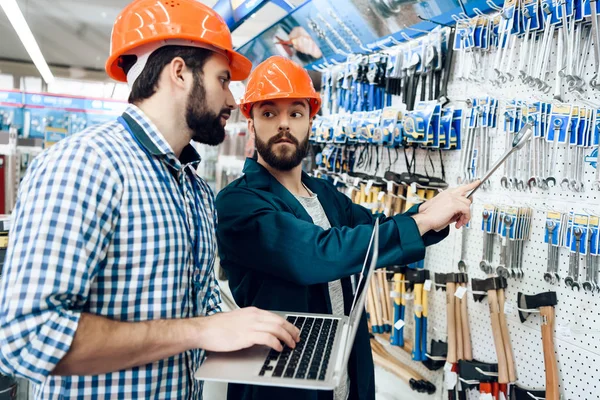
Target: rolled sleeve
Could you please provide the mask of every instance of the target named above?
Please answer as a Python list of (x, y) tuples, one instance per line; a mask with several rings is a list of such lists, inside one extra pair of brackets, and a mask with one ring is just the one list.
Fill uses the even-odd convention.
[(117, 215), (122, 189), (117, 173), (113, 166), (104, 161), (95, 148), (72, 139), (69, 143), (60, 143), (44, 153), (33, 162), (21, 185), (9, 236), (9, 243), (0, 290), (0, 371), (5, 374), (24, 377), (38, 384), (42, 383), (69, 350), (71, 345), (92, 284), (106, 254)]
[(208, 316), (215, 314), (222, 311), (220, 305), (222, 301), (221, 299), (220, 290), (217, 280), (213, 278), (209, 291), (207, 294), (209, 297), (207, 305), (207, 309), (206, 314)]

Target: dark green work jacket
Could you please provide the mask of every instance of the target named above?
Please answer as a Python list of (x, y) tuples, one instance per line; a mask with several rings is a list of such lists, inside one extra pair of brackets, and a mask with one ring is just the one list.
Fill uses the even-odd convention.
[[(244, 169), (244, 175), (219, 193), (216, 202), (218, 220), (217, 235), (221, 264), (229, 278), (229, 284), (236, 302), (241, 307), (254, 306), (267, 310), (305, 312), (331, 314), (332, 310), (327, 283), (341, 278), (346, 315), (350, 311), (353, 295), (349, 277), (361, 271), (369, 243), (375, 218), (369, 210), (354, 203), (327, 181), (313, 178), (303, 173), (302, 181), (319, 199), (332, 227), (326, 231), (315, 224), (297, 199), (255, 160), (247, 159)], [(410, 216), (418, 211), (418, 206), (406, 213), (389, 218), (380, 217), (379, 252), (378, 267), (387, 267), (415, 262), (425, 258), (425, 246), (437, 243), (448, 235), (448, 230), (428, 233), (422, 238), (415, 222)], [(365, 315), (363, 314), (348, 365), (348, 371), (351, 382), (350, 399), (371, 400), (375, 398), (374, 370)], [(328, 400), (332, 399), (332, 391), (303, 390), (247, 385), (229, 384), (228, 399), (233, 400)]]

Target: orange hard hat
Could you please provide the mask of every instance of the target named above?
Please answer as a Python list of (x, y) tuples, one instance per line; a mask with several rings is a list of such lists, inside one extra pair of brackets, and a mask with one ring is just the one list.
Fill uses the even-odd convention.
[[(120, 66), (120, 58), (125, 55), (138, 55), (138, 60), (132, 69), (135, 79), (141, 73), (150, 54), (158, 48), (169, 45), (179, 45), (206, 48), (222, 54), (228, 58), (231, 71), (231, 80), (245, 80), (250, 73), (252, 65), (250, 60), (233, 50), (231, 34), (227, 25), (221, 16), (209, 7), (196, 0), (134, 0), (122, 11), (115, 21), (111, 36), (110, 54), (105, 67), (107, 74), (116, 81), (127, 82), (128, 77)], [(130, 75), (130, 85), (132, 79)]]
[(311, 112), (310, 117), (314, 117), (320, 109), (321, 103), (321, 98), (314, 88), (313, 83), (308, 73), (304, 68), (287, 58), (280, 56), (272, 56), (257, 66), (251, 74), (248, 81), (245, 94), (240, 103), (240, 109), (242, 113), (246, 118), (250, 118), (250, 114), (253, 104), (261, 101), (288, 98), (308, 100)]

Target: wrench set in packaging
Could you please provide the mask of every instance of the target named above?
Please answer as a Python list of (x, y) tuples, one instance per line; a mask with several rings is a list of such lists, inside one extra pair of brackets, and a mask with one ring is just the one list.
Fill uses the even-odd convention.
[[(474, 82), (490, 82), (500, 88), (518, 78), (522, 83), (542, 93), (553, 94), (555, 100), (561, 100), (563, 93), (563, 84), (569, 92), (582, 94), (587, 88), (600, 89), (597, 70), (600, 66), (599, 39), (597, 16), (599, 10), (597, 0), (506, 0), (501, 12), (494, 15), (484, 15), (480, 13), (476, 17), (457, 21), (457, 38), (454, 46), (459, 58), (457, 74), (458, 79)], [(583, 75), (592, 49), (594, 56), (594, 74), (589, 80)], [(552, 57), (556, 57), (555, 73), (550, 75)]]
[[(531, 226), (533, 210), (528, 207), (486, 205), (482, 214), (482, 223), (481, 228), (484, 233), (483, 252), (479, 266), (482, 271), (491, 275), (496, 274), (504, 278), (522, 279), (525, 275), (523, 268), (524, 249), (531, 236)], [(494, 260), (494, 244), (497, 238), (500, 242), (501, 248), (499, 260), (496, 264)]]
[[(574, 290), (583, 290), (587, 292), (600, 291), (598, 278), (600, 259), (600, 253), (599, 216), (590, 214), (573, 212), (565, 213), (551, 211), (547, 212), (545, 241), (548, 245), (548, 260), (547, 271), (544, 275), (544, 281), (555, 285), (562, 281), (567, 286)], [(561, 247), (569, 250), (569, 269), (567, 275), (561, 277), (559, 269)], [(581, 281), (581, 258), (585, 259), (585, 274), (584, 281)]]
[[(584, 177), (586, 154), (600, 145), (599, 117), (598, 110), (586, 107), (560, 103), (528, 102), (513, 100), (508, 103), (504, 115), (504, 131), (506, 135), (506, 147), (510, 146), (511, 138), (525, 122), (530, 122), (534, 128), (534, 136), (524, 151), (514, 154), (505, 165), (505, 170), (501, 182), (503, 187), (521, 190), (537, 188), (545, 190), (556, 186), (575, 192), (582, 192), (586, 190)], [(598, 176), (593, 188), (599, 189)], [(559, 158), (562, 159), (564, 168), (560, 169)]]

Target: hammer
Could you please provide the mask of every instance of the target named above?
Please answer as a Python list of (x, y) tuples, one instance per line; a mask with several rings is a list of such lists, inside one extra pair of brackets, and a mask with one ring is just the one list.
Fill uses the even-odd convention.
[(539, 309), (542, 320), (542, 324), (541, 329), (546, 377), (546, 400), (559, 400), (559, 383), (557, 362), (554, 347), (553, 336), (555, 316), (555, 312), (554, 308), (557, 303), (556, 292), (546, 292), (535, 295), (525, 295), (519, 291), (518, 295), (519, 315), (522, 323), (528, 318), (531, 313), (526, 310)]

